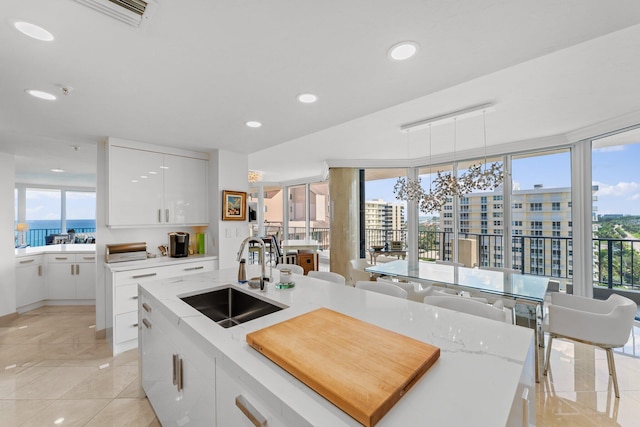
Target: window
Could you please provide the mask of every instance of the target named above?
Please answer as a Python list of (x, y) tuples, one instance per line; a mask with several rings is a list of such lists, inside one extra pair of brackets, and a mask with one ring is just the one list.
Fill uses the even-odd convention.
[(560, 202), (552, 202), (552, 210), (555, 211), (560, 211)]
[(494, 220), (496, 221), (493, 221), (493, 225), (497, 227), (502, 226), (502, 221), (498, 220)]
[(494, 204), (493, 207), (493, 209), (502, 209), (503, 207), (503, 205), (501, 204)]
[(481, 219), (486, 220), (488, 218), (488, 214), (486, 212), (482, 212), (481, 215)]
[(499, 201), (503, 200), (503, 196), (501, 195), (494, 195), (493, 198), (494, 201)]
[(493, 218), (501, 218), (503, 217), (503, 213), (501, 212), (493, 212), (492, 215)]
[(522, 227), (522, 221), (520, 220), (515, 220), (517, 221), (512, 221), (512, 225), (518, 227)]
[(485, 196), (481, 196), (480, 200), (481, 204), (486, 204), (487, 202), (487, 197)]
[(522, 203), (514, 203), (512, 204), (513, 208), (514, 209), (522, 209)]
[(530, 211), (542, 211), (542, 203), (530, 203)]

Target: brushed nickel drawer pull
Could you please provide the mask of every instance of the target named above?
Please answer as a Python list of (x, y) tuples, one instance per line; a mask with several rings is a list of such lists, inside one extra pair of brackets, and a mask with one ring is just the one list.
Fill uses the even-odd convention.
[(67, 257), (55, 257), (56, 260), (66, 260), (69, 258)]
[(147, 312), (151, 312), (152, 310), (152, 309), (147, 303), (143, 303), (142, 306), (143, 309)]
[(136, 296), (132, 296), (131, 299), (136, 300), (138, 299), (138, 295), (134, 295)]
[(199, 270), (204, 268), (204, 266), (199, 266), (195, 267), (185, 268), (184, 271), (188, 271)]
[(169, 209), (166, 209), (165, 212), (165, 217), (167, 224), (169, 221)]
[(183, 390), (183, 359), (179, 358), (178, 359), (177, 380), (177, 389), (179, 392)]
[(142, 322), (146, 328), (151, 329), (152, 325), (151, 324), (147, 319), (143, 319)]
[(91, 256), (93, 257), (83, 257), (84, 260), (95, 260), (95, 256)]
[(42, 276), (42, 271), (43, 273), (42, 266), (43, 265), (39, 265), (38, 268), (38, 276)]
[(70, 265), (71, 269), (71, 275), (74, 275), (74, 265), (72, 264)]
[(140, 323), (136, 323), (131, 326), (137, 328), (138, 328), (139, 324)]
[(173, 385), (177, 385), (177, 378), (178, 358), (178, 354), (173, 354), (172, 356), (173, 372), (172, 379), (172, 383)]
[(157, 275), (157, 273), (148, 273), (150, 274), (145, 274), (133, 276), (132, 278), (135, 279), (143, 278), (148, 277), (152, 277)]
[(33, 259), (28, 259), (30, 260), (26, 260), (20, 261), (20, 264), (24, 264), (33, 262), (35, 260)]
[(158, 209), (158, 222), (161, 223), (162, 221), (161, 213), (161, 209)]
[(80, 273), (80, 265), (78, 264), (76, 264), (76, 275), (79, 275)]
[(235, 404), (241, 411), (250, 421), (254, 426), (259, 427), (267, 427), (267, 420), (248, 402), (244, 396), (240, 395), (235, 398)]

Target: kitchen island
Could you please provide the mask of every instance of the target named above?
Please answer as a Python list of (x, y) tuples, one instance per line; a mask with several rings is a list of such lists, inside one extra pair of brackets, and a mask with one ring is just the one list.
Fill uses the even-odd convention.
[[(534, 355), (534, 338), (531, 330), (430, 306), (302, 276), (294, 275), (296, 286), (292, 289), (276, 289), (269, 283), (266, 293), (236, 284), (235, 268), (140, 284), (141, 374), (143, 386), (162, 424), (193, 422), (200, 425), (236, 426), (245, 416), (238, 407), (250, 407), (245, 412), (267, 420), (269, 426), (356, 426), (360, 424), (307, 386), (249, 346), (245, 340), (246, 334), (324, 307), (441, 348), (440, 358), (392, 408), (377, 425), (382, 426), (407, 426), (412, 425), (457, 426), (462, 425), (491, 426), (535, 424)], [(287, 308), (251, 321), (225, 329), (179, 299), (229, 285)], [(257, 267), (248, 266), (248, 277), (258, 275)], [(273, 269), (274, 283), (278, 278), (278, 271)]]

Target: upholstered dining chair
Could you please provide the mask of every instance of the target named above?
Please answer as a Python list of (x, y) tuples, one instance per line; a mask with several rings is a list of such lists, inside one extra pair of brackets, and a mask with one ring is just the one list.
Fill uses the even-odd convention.
[(606, 300), (599, 300), (578, 296), (559, 293), (552, 293), (548, 312), (543, 321), (543, 328), (549, 335), (544, 368), (544, 376), (548, 371), (553, 338), (562, 338), (600, 347), (606, 351), (609, 369), (609, 373), (612, 377), (616, 399), (620, 398), (614, 359), (613, 348), (622, 347), (628, 341), (638, 306), (631, 300), (614, 293)]
[(339, 274), (334, 272), (318, 271), (312, 270), (307, 273), (307, 276), (316, 278), (339, 284), (344, 285), (346, 284), (346, 280), (343, 276)]
[(432, 296), (426, 296), (423, 303), (427, 304), (469, 314), (503, 322), (506, 322), (505, 312), (501, 308), (495, 307), (489, 304), (469, 298), (454, 296), (449, 296), (436, 295)]
[(403, 289), (407, 292), (407, 298), (414, 301), (421, 302), (423, 301), (425, 296), (432, 294), (432, 286), (428, 285), (423, 289), (419, 284), (410, 282), (401, 282), (395, 281), (388, 279), (382, 278), (378, 278), (376, 283), (381, 283), (390, 285), (397, 286)]
[(349, 284), (354, 287), (357, 281), (366, 281), (371, 279), (371, 274), (363, 270), (372, 265), (368, 263), (365, 259), (358, 258), (350, 260), (348, 267), (349, 271)]
[(408, 295), (405, 290), (393, 284), (389, 283), (382, 283), (371, 281), (357, 281), (355, 287), (357, 288), (369, 291), (375, 292), (400, 298), (407, 299)]
[(275, 267), (279, 270), (286, 269), (290, 269), (292, 273), (302, 275), (304, 275), (304, 268), (296, 264), (279, 264)]

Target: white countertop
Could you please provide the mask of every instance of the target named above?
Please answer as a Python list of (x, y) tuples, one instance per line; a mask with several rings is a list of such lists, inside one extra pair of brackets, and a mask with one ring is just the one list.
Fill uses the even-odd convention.
[(96, 244), (56, 244), (58, 245), (53, 245), (30, 247), (15, 249), (15, 256), (18, 257), (39, 255), (44, 254), (79, 253), (83, 254), (96, 252)]
[(181, 264), (206, 260), (214, 260), (218, 259), (218, 256), (203, 255), (198, 254), (196, 255), (192, 255), (185, 257), (179, 257), (177, 258), (165, 256), (158, 256), (154, 258), (148, 258), (144, 260), (136, 261), (130, 261), (111, 263), (105, 263), (105, 267), (109, 269), (112, 272), (126, 271), (147, 268), (165, 265)]
[[(382, 419), (377, 425), (381, 427), (419, 425), (450, 426), (470, 425), (479, 426), (502, 426), (506, 423), (523, 370), (528, 372), (533, 383), (533, 334), (532, 330), (410, 301), (330, 283), (294, 274), (296, 288), (280, 290), (269, 284), (265, 294), (236, 283), (236, 269), (225, 270), (151, 282), (140, 285), (161, 303), (159, 310), (176, 322), (182, 322), (191, 328), (190, 338), (204, 351), (216, 357), (216, 363), (251, 377), (315, 426), (356, 426), (360, 424), (278, 366), (247, 345), (245, 338), (246, 334), (321, 307), (325, 307), (439, 347), (441, 351), (440, 358)], [(214, 289), (229, 284), (289, 308), (283, 310), (225, 330), (178, 298), (191, 295)], [(248, 265), (247, 276), (259, 275), (257, 265)], [(278, 279), (279, 271), (273, 269), (274, 279)]]

